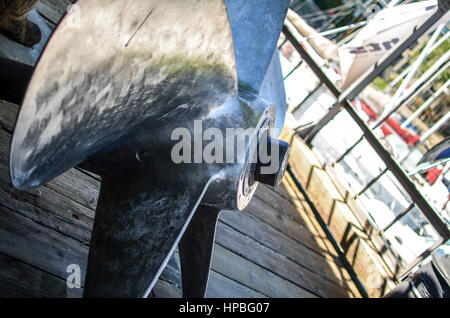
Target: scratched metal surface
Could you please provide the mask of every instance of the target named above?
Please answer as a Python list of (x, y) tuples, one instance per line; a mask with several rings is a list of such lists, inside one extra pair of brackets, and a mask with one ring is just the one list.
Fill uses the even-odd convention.
[(79, 28), (75, 28), (66, 16), (50, 40), (37, 66), (27, 92), (18, 118), (12, 143), (11, 160), (11, 174), (15, 187), (22, 189), (27, 189), (43, 184), (68, 169), (78, 164), (104, 147), (111, 144), (131, 131), (144, 120), (153, 121), (155, 126), (162, 120), (187, 120), (186, 116), (204, 116), (211, 108), (218, 107), (236, 93), (236, 76), (232, 37), (223, 1), (154, 1), (143, 0), (110, 2), (106, 0), (93, 1), (83, 0), (77, 2), (81, 9)]
[[(205, 192), (208, 187), (209, 181), (213, 182), (214, 177), (209, 177), (205, 174), (199, 174), (199, 167), (187, 170), (177, 165), (166, 162), (171, 159), (156, 156), (155, 164), (139, 170), (120, 172), (104, 176), (102, 182), (92, 235), (84, 291), (84, 297), (146, 297), (156, 282), (182, 236)], [(196, 177), (191, 174), (197, 174), (203, 177)]]
[(179, 245), (180, 261), (181, 263), (183, 296), (189, 298), (200, 298), (205, 296), (207, 288), (213, 250), (217, 221), (221, 211), (209, 206), (200, 205), (193, 217)]

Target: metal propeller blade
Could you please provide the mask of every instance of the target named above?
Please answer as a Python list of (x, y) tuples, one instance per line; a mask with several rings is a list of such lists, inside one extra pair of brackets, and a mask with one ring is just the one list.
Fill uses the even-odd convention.
[(189, 225), (180, 242), (179, 247), (182, 276), (182, 280), (183, 296), (187, 298), (203, 298), (206, 292), (211, 264), (214, 244), (216, 227), (220, 211), (214, 207), (204, 205), (200, 205), (194, 215)]
[(13, 183), (17, 188), (25, 190), (35, 187), (48, 181), (135, 131), (139, 126), (156, 127), (167, 121), (181, 121), (206, 115), (213, 107), (218, 107), (236, 94), (237, 85), (232, 37), (225, 6), (222, 1), (161, 1), (153, 0), (115, 1), (101, 0), (95, 1), (81, 0), (76, 3), (80, 8), (80, 20), (77, 26), (66, 16), (52, 35), (37, 65), (28, 88), (17, 122), (11, 148), (11, 174)]
[(169, 259), (201, 200), (209, 184), (215, 178), (203, 173), (201, 177), (193, 176), (202, 173), (197, 169), (188, 169), (171, 163), (170, 157), (166, 157), (167, 152), (153, 153), (149, 166), (143, 161), (140, 168), (130, 162), (130, 167), (105, 175), (102, 179), (101, 188), (92, 235), (85, 286), (85, 297), (146, 297), (152, 288)]
[(258, 94), (274, 53), (286, 15), (291, 0), (249, 0), (243, 1), (229, 0), (225, 0), (227, 8), (234, 40), (236, 61), (238, 76), (241, 85), (248, 88)]
[(286, 99), (283, 80), (277, 47), (276, 45), (290, 4), (290, 0), (249, 0), (243, 1), (229, 0), (225, 0), (227, 8), (234, 40), (236, 62), (239, 84), (271, 102), (275, 104), (277, 113), (275, 127), (274, 136), (278, 137), (282, 130), (284, 123), (286, 107)]
[[(220, 209), (244, 209), (251, 199), (258, 185), (255, 174), (260, 163), (252, 163), (262, 139), (278, 136), (283, 125), (285, 110), (285, 95), (276, 43), (290, 1), (186, 0), (117, 0), (81, 0), (76, 3), (80, 11), (78, 25), (68, 15), (61, 21), (48, 43), (36, 67), (25, 95), (12, 140), (10, 159), (11, 180), (16, 188), (27, 190), (39, 186), (77, 165), (100, 175), (102, 182), (91, 241), (85, 286), (85, 297), (144, 297), (148, 295), (179, 241), (184, 295), (190, 297), (203, 297), (206, 291), (217, 219)], [(212, 128), (226, 135), (228, 128), (252, 129), (244, 155), (234, 154), (231, 162), (197, 163), (194, 150), (194, 163), (175, 163), (171, 155), (177, 140), (172, 140), (172, 133), (179, 128), (195, 138), (187, 142), (190, 149), (206, 149), (207, 140), (195, 141), (199, 119), (205, 129)], [(288, 146), (283, 144), (279, 169), (266, 178), (274, 185), (281, 180), (288, 154)], [(235, 140), (247, 138), (236, 132)], [(270, 144), (282, 143), (273, 139)]]

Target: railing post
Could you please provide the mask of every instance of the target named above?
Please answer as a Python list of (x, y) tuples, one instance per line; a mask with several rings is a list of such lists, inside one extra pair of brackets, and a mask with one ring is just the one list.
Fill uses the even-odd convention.
[(334, 166), (344, 159), (353, 149), (363, 141), (364, 137), (364, 135), (363, 135), (350, 147), (337, 159), (332, 164), (332, 166)]
[(300, 67), (303, 61), (301, 60), (289, 73), (285, 76), (283, 80), (285, 80), (299, 67)]
[(321, 86), (321, 83), (319, 83), (313, 90), (309, 92), (305, 98), (296, 106), (295, 107), (291, 112), (293, 113), (297, 111), (310, 97), (316, 93)]
[(375, 177), (360, 190), (353, 198), (353, 199), (357, 199), (359, 197), (376, 182), (389, 170), (386, 168), (385, 168)]
[(398, 215), (387, 225), (381, 230), (378, 234), (386, 232), (387, 230), (404, 216), (414, 208), (415, 204), (413, 203), (412, 203), (406, 208)]

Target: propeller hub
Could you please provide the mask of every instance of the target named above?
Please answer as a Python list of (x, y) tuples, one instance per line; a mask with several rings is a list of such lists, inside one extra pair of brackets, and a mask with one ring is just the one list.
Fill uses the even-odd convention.
[(258, 159), (253, 170), (253, 180), (274, 187), (278, 186), (281, 182), (286, 169), (290, 152), (290, 147), (288, 143), (271, 137), (266, 133), (259, 141), (258, 146)]

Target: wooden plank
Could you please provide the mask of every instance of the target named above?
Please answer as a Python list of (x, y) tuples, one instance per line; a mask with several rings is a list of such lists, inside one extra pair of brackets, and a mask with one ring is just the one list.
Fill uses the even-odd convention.
[(15, 122), (18, 114), (19, 108), (19, 106), (2, 100), (0, 100), (0, 127), (4, 129), (10, 133), (10, 135), (13, 131)]
[(46, 298), (81, 297), (82, 293), (82, 289), (69, 289), (67, 286), (66, 281), (56, 277), (6, 255), (0, 253), (0, 298), (11, 297), (18, 298), (27, 297), (31, 297), (35, 298), (42, 297)]
[[(208, 287), (206, 293), (206, 298), (266, 298), (267, 296), (257, 292), (212, 270), (211, 269)], [(178, 298), (182, 297), (182, 293), (181, 286), (172, 283), (163, 279), (159, 279), (152, 290), (150, 297), (159, 298)]]
[(71, 224), (63, 220), (56, 214), (47, 211), (37, 206), (19, 200), (18, 198), (12, 197), (7, 193), (0, 189), (0, 206), (14, 210), (19, 215), (22, 217), (33, 221), (40, 225), (57, 232), (64, 236), (69, 237), (86, 246), (89, 244), (91, 232), (87, 229), (81, 228), (75, 224)]
[(218, 244), (215, 244), (215, 248), (212, 263), (212, 267), (214, 270), (227, 277), (233, 277), (233, 279), (242, 283), (246, 286), (270, 297), (303, 297), (315, 297), (315, 295), (296, 285), (287, 281), (258, 265), (234, 253)]
[(72, 264), (76, 264), (80, 266), (81, 270), (82, 285), (83, 285), (88, 253), (88, 248), (79, 242), (54, 231), (20, 215), (8, 208), (0, 206), (0, 253), (10, 256), (18, 260), (65, 280), (68, 275), (66, 271), (68, 265)]
[[(283, 184), (275, 189), (263, 185), (259, 187), (260, 191), (252, 201), (246, 211), (281, 231), (291, 238), (310, 248), (327, 259), (325, 262), (319, 260), (317, 263), (320, 269), (325, 268), (325, 277), (350, 290), (353, 295), (359, 295), (359, 292), (351, 279), (349, 274), (342, 264), (336, 252), (326, 237), (325, 233), (321, 229), (317, 221), (311, 212), (309, 217), (304, 205), (294, 193), (287, 187), (286, 180), (283, 180)], [(253, 207), (262, 197), (265, 202), (275, 207), (274, 210), (269, 213), (264, 209)], [(295, 214), (298, 218), (292, 218)], [(283, 199), (279, 199), (280, 195)], [(284, 202), (284, 200), (291, 203)]]
[(285, 214), (289, 215), (289, 216), (300, 224), (305, 225), (305, 224), (301, 217), (296, 212), (296, 208), (294, 204), (280, 195), (274, 191), (270, 190), (270, 188), (260, 184), (256, 190), (254, 198), (258, 198), (273, 208), (274, 210), (281, 211)]
[[(314, 237), (316, 238), (317, 242), (323, 249), (328, 251), (332, 255), (337, 257), (338, 255), (334, 248), (327, 238), (326, 234), (321, 227), (314, 214), (311, 210), (304, 197), (298, 191), (293, 181), (289, 175), (285, 175), (283, 181), (283, 185), (286, 190), (291, 196), (291, 200), (298, 208), (298, 210), (310, 231), (317, 233)], [(339, 262), (338, 264), (343, 265)]]
[(100, 188), (100, 182), (92, 177), (76, 169), (71, 169), (46, 184), (45, 186), (62, 195), (69, 197), (74, 201), (93, 211), (94, 212), (89, 213), (90, 218), (94, 216)]
[[(301, 220), (302, 228), (307, 228), (311, 232), (312, 236), (323, 251), (330, 254), (337, 257), (338, 255), (327, 238), (302, 195), (292, 187), (292, 181), (288, 175), (284, 175), (283, 182), (275, 191), (273, 188), (262, 185), (262, 186), (266, 199), (269, 195), (265, 192), (269, 192), (272, 198), (264, 202), (271, 202), (276, 201), (276, 194), (280, 195), (286, 200), (292, 203), (292, 208), (289, 208), (289, 205), (285, 204), (283, 209), (274, 209), (274, 212), (265, 214), (263, 218), (262, 214), (259, 218), (265, 220), (270, 224), (275, 227), (281, 230), (286, 234), (295, 239), (295, 234), (297, 225), (291, 223), (289, 220), (292, 215), (296, 214), (299, 219), (295, 219), (295, 221)], [(309, 243), (308, 238), (304, 238), (299, 241), (305, 244)], [(254, 217), (258, 217), (258, 213), (253, 213)]]
[(377, 297), (381, 296), (385, 289), (385, 285), (392, 286), (393, 280), (388, 268), (382, 259), (373, 248), (373, 244), (367, 240), (367, 233), (362, 233), (363, 224), (361, 225), (349, 206), (336, 188), (326, 171), (324, 170), (315, 154), (299, 139), (295, 138), (291, 146), (291, 167), (309, 194), (317, 209), (338, 242), (343, 246), (344, 252), (349, 260), (358, 276), (366, 288), (370, 297)]
[(318, 233), (315, 229), (310, 227), (307, 220), (305, 220), (304, 212), (301, 207), (296, 210), (297, 214), (302, 217), (302, 224), (298, 222), (283, 210), (283, 211), (276, 210), (257, 197), (254, 197), (245, 211), (254, 217), (264, 222), (274, 228), (282, 232), (287, 236), (295, 241), (308, 247), (317, 253), (331, 260), (335, 259), (338, 253), (321, 243), (325, 238), (322, 233)]
[[(327, 239), (326, 235), (317, 220), (314, 214), (306, 202), (304, 198), (298, 191), (292, 179), (286, 174), (284, 181), (285, 189), (289, 192), (296, 203), (302, 205), (303, 209), (302, 210), (304, 214), (304, 220), (308, 223), (308, 227), (311, 231), (316, 230), (318, 234), (316, 237), (318, 241), (319, 245), (328, 250), (333, 254), (337, 256), (337, 252), (334, 248), (330, 241)], [(349, 273), (343, 265), (341, 261), (335, 263), (338, 265), (341, 272), (341, 276), (346, 282), (348, 287), (356, 297), (361, 297), (360, 292), (351, 278)]]
[(342, 277), (338, 267), (335, 262), (340, 261), (337, 259), (327, 259), (304, 245), (293, 240), (285, 235), (281, 232), (264, 223), (250, 215), (237, 211), (227, 211), (222, 213), (221, 221), (236, 230), (245, 229), (245, 234), (254, 240), (284, 256), (288, 259), (306, 269), (305, 276), (312, 272), (331, 282), (338, 284), (345, 288), (347, 287), (345, 280), (350, 277)]
[(36, 6), (37, 11), (47, 20), (52, 23), (49, 23), (50, 27), (54, 27), (64, 15), (67, 9), (67, 7), (75, 1), (61, 0), (40, 0)]
[[(210, 272), (210, 276), (208, 286), (206, 293), (206, 297), (211, 298), (264, 298), (268, 296), (263, 294), (245, 286), (238, 282), (217, 272), (213, 267)], [(177, 249), (161, 275), (161, 279), (164, 283), (162, 288), (155, 285), (155, 297), (167, 297), (162, 293), (168, 293), (168, 298), (177, 295), (181, 295), (181, 276), (179, 266), (179, 255)], [(169, 288), (173, 289), (170, 293), (168, 290)], [(163, 292), (159, 291), (163, 288)]]
[(92, 216), (93, 212), (70, 200), (52, 191), (46, 187), (41, 187), (32, 191), (22, 192), (13, 188), (9, 181), (9, 175), (4, 166), (0, 164), (0, 205), (16, 211), (21, 215), (51, 229), (76, 240), (86, 245), (89, 245), (93, 220)]
[[(314, 294), (319, 296), (328, 297), (347, 297), (352, 296), (350, 292), (342, 287), (325, 279), (316, 273), (312, 272), (287, 258), (283, 255), (261, 244), (257, 241), (237, 231), (220, 221), (217, 228), (216, 243), (244, 258), (248, 261), (269, 271), (287, 281), (306, 291), (306, 294), (310, 295)], [(244, 267), (238, 271), (245, 271)], [(247, 230), (243, 226), (242, 231)]]
[(292, 196), (292, 193), (287, 189), (286, 188), (285, 180), (288, 175), (288, 174), (284, 173), (286, 174), (283, 176), (282, 182), (278, 187), (274, 188), (268, 187), (266, 186), (267, 189), (274, 191), (287, 200), (293, 202), (295, 202), (296, 198)]
[[(164, 269), (160, 277), (161, 279), (170, 283), (175, 286), (181, 290), (181, 285), (182, 285), (180, 269), (179, 261), (178, 250), (176, 249), (165, 268)], [(175, 263), (175, 259), (176, 257), (177, 261)]]
[[(96, 178), (85, 173), (77, 169), (71, 169), (45, 185), (47, 187), (62, 195), (69, 197), (73, 201), (77, 202), (94, 211), (96, 207), (100, 185), (99, 177)], [(5, 165), (9, 166), (9, 150), (10, 140), (16, 118), (18, 113), (19, 107), (14, 104), (6, 102), (0, 102), (0, 125), (5, 131), (0, 138), (0, 159)], [(89, 213), (92, 218), (95, 213)]]
[(267, 298), (267, 296), (250, 288), (223, 275), (214, 270), (212, 270), (210, 274), (210, 279), (206, 293), (206, 298)]
[[(224, 225), (219, 221), (217, 232), (216, 241), (215, 248), (207, 293), (207, 297), (239, 298), (266, 297), (317, 297), (300, 287), (290, 287), (296, 285), (275, 274), (269, 269), (264, 269), (257, 265), (248, 265), (255, 262), (246, 259), (227, 247), (221, 246), (223, 242), (220, 238), (221, 234), (229, 236), (229, 232), (224, 233), (221, 229)], [(174, 286), (181, 286), (178, 251), (177, 249), (160, 277), (169, 282)], [(267, 294), (267, 287), (254, 282), (242, 281), (243, 278), (247, 278), (250, 276), (254, 278), (260, 277), (261, 280), (271, 279), (278, 282), (278, 289), (272, 294)], [(296, 296), (279, 296), (292, 291), (291, 288), (293, 288)], [(284, 258), (278, 258), (277, 262), (284, 262)], [(232, 232), (236, 232), (232, 239), (239, 233), (230, 228)], [(221, 255), (224, 251), (226, 255)], [(283, 263), (279, 266), (285, 265)]]
[[(98, 181), (78, 171), (72, 169), (45, 185), (30, 191), (19, 191), (12, 186), (9, 175), (9, 149), (11, 134), (0, 128), (0, 204), (16, 211), (22, 215), (63, 234), (86, 244), (90, 243), (90, 232), (92, 228), (99, 185)], [(17, 111), (17, 105), (5, 103), (0, 112), (0, 120), (3, 126), (7, 126), (9, 130), (13, 124), (14, 115)], [(58, 189), (59, 193), (54, 190)], [(90, 204), (90, 207), (85, 207)]]

